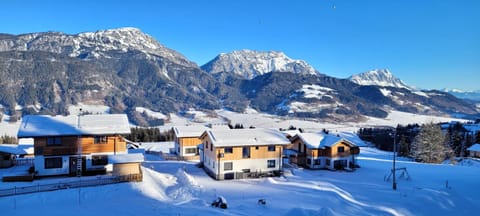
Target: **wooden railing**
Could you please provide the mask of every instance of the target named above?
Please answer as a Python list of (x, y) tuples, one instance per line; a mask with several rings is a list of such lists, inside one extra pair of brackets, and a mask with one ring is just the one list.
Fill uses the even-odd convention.
[(119, 176), (111, 176), (104, 178), (83, 180), (71, 181), (63, 183), (47, 184), (31, 186), (17, 187), (5, 189), (0, 189), (0, 197), (7, 196), (11, 196), (16, 195), (33, 193), (51, 191), (65, 189), (73, 188), (88, 187), (119, 183), (126, 182), (141, 182), (143, 178), (143, 174), (140, 169), (140, 173), (136, 174), (125, 175)]

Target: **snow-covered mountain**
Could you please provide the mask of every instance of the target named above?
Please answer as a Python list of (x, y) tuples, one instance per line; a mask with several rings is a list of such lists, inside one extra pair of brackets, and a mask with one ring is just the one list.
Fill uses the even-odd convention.
[(480, 101), (480, 90), (474, 91), (467, 91), (456, 89), (449, 89), (445, 88), (440, 91), (443, 91), (449, 93), (459, 98), (472, 100), (476, 101)]
[(376, 70), (371, 70), (366, 72), (354, 75), (353, 75), (348, 79), (351, 80), (351, 81), (360, 85), (373, 85), (387, 87), (395, 87), (400, 88), (413, 89), (413, 88), (407, 85), (401, 80), (397, 78), (387, 69), (374, 69)]
[(204, 70), (211, 73), (217, 73), (222, 72), (233, 73), (247, 79), (252, 79), (257, 76), (268, 73), (273, 71), (278, 72), (289, 72), (305, 74), (318, 74), (318, 72), (310, 65), (304, 61), (292, 59), (282, 52), (270, 51), (265, 52), (248, 50), (241, 50), (239, 51), (234, 51), (230, 53), (223, 53), (219, 55), (212, 60), (201, 67)]
[(178, 64), (192, 66), (197, 65), (190, 61), (181, 54), (171, 49), (165, 47), (156, 40), (147, 34), (143, 33), (139, 28), (127, 27), (114, 29), (104, 30), (93, 32), (86, 32), (74, 35), (65, 34), (60, 32), (46, 32), (26, 34), (16, 36), (14, 35), (2, 35), (0, 42), (0, 52), (9, 51), (41, 51), (60, 54), (67, 54), (71, 57), (84, 58), (96, 58), (101, 57), (112, 58), (107, 52), (121, 52), (125, 53), (132, 50), (139, 51), (149, 55), (150, 59), (160, 56)]

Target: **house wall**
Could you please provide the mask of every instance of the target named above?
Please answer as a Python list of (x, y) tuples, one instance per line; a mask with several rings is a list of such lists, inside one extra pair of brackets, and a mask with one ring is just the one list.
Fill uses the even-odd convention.
[[(225, 153), (225, 147), (214, 147), (209, 136), (204, 136), (202, 140), (204, 147), (204, 159), (203, 163), (205, 168), (212, 175), (219, 180), (224, 179), (225, 173), (229, 173), (242, 172), (248, 168), (251, 172), (268, 172), (280, 170), (282, 164), (281, 157), (282, 159), (283, 147), (280, 145), (275, 145), (275, 151), (268, 151), (268, 145), (254, 146), (247, 146), (250, 150), (250, 158), (243, 158), (243, 146), (236, 146), (232, 147), (232, 153)], [(232, 170), (224, 170), (224, 166), (226, 162), (232, 162)], [(275, 167), (268, 168), (268, 160), (275, 160)]]
[[(326, 150), (326, 156), (333, 158), (340, 157), (346, 157), (350, 156), (350, 146), (347, 144), (343, 142), (339, 142), (329, 147), (327, 147)], [(344, 147), (344, 152), (338, 152), (338, 147)]]
[(470, 151), (470, 156), (473, 157), (480, 157), (480, 152), (474, 151)]
[[(350, 146), (346, 143), (342, 141), (335, 144), (330, 147), (326, 147), (325, 149), (313, 149), (307, 148), (304, 150), (306, 146), (301, 139), (296, 139), (292, 141), (293, 145), (293, 149), (298, 151), (300, 146), (300, 152), (296, 159), (297, 164), (303, 166), (314, 169), (318, 169), (325, 168), (335, 170), (335, 161), (346, 161), (347, 167), (352, 160), (350, 152)], [(344, 147), (344, 152), (338, 152), (338, 147)]]
[(196, 153), (186, 153), (186, 149), (189, 148), (197, 148), (198, 145), (202, 143), (202, 140), (198, 137), (181, 137), (175, 139), (175, 148), (177, 155), (178, 155), (187, 159), (199, 159), (199, 155), (197, 150)]
[[(37, 173), (36, 175), (40, 176), (59, 175), (64, 175), (69, 174), (69, 155), (57, 156), (50, 156), (36, 155), (34, 159), (35, 170)], [(45, 163), (44, 159), (51, 157), (61, 157), (62, 159), (62, 167), (60, 168), (46, 169), (45, 167)]]
[(138, 174), (140, 173), (140, 163), (122, 163), (120, 164), (114, 164), (113, 166), (113, 170), (112, 174), (115, 175), (119, 176), (123, 175)]
[[(40, 137), (34, 138), (34, 143), (35, 155), (43, 155), (47, 156), (60, 155), (73, 155), (77, 154), (78, 136), (67, 136), (63, 137), (60, 137), (61, 145), (48, 146), (47, 143), (48, 137)], [(107, 136), (107, 140), (103, 143), (99, 143), (95, 144), (93, 136), (83, 137), (80, 138), (82, 149), (82, 154), (88, 154), (102, 152), (115, 152), (122, 153), (126, 152), (126, 142), (119, 136), (115, 136)]]

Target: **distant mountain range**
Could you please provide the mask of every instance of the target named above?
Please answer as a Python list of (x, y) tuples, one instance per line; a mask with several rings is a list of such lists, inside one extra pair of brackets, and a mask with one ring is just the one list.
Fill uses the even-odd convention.
[(478, 102), (480, 102), (480, 90), (474, 91), (465, 91), (457, 89), (442, 89), (442, 91), (449, 93), (459, 98), (466, 99)]
[(133, 122), (140, 125), (148, 125), (156, 121), (144, 112), (138, 112), (136, 108), (141, 107), (166, 114), (194, 108), (202, 110), (226, 109), (241, 112), (250, 107), (263, 112), (280, 115), (321, 118), (325, 120), (360, 121), (366, 116), (385, 117), (391, 109), (417, 113), (440, 115), (459, 114), (476, 119), (479, 115), (479, 110), (472, 102), (461, 100), (445, 92), (416, 90), (406, 85), (387, 70), (376, 70), (353, 76), (349, 79), (340, 79), (321, 74), (305, 61), (292, 59), (281, 52), (263, 52), (248, 50), (243, 50), (219, 55), (206, 64), (200, 67), (175, 50), (165, 47), (153, 38), (135, 28), (121, 28), (94, 32), (88, 32), (72, 35), (56, 32), (48, 32), (17, 35), (0, 34), (0, 109), (16, 118), (26, 114), (67, 114), (69, 105), (81, 103), (86, 104), (101, 104), (111, 107), (112, 112), (127, 113)]

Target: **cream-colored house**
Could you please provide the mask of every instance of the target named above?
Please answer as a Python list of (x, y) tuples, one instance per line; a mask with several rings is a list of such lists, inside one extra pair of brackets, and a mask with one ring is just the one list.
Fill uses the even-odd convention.
[(216, 130), (207, 130), (201, 135), (202, 145), (202, 161), (204, 169), (209, 175), (218, 180), (229, 179), (236, 179), (252, 177), (271, 176), (280, 174), (283, 166), (282, 162), (283, 150), (284, 146), (291, 143), (283, 134), (276, 130), (270, 129), (246, 129)]
[(359, 154), (359, 149), (355, 144), (344, 138), (338, 136), (321, 133), (299, 133), (292, 138), (292, 145), (289, 146), (287, 151), (294, 152), (290, 154), (290, 162), (294, 163), (298, 165), (313, 169), (317, 169), (326, 168), (332, 170), (348, 168), (353, 168), (356, 164), (355, 156)]
[(198, 145), (202, 143), (200, 137), (204, 131), (208, 129), (208, 127), (201, 125), (192, 125), (188, 126), (175, 126), (172, 128), (174, 132), (174, 146), (175, 152), (181, 159), (192, 160), (197, 160), (201, 157), (199, 157)]

